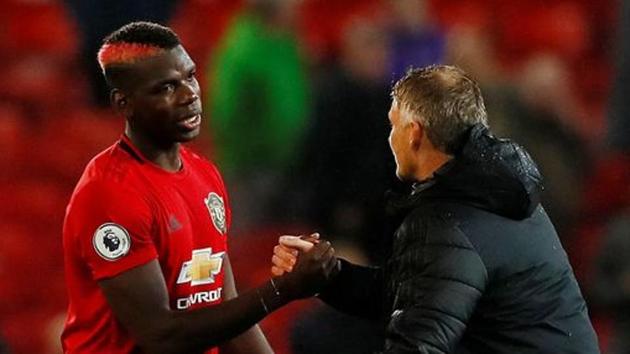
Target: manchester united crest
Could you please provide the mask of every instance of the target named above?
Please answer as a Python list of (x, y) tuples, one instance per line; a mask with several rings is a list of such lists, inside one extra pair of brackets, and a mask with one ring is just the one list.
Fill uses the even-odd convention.
[(213, 223), (215, 227), (221, 234), (225, 235), (227, 231), (226, 218), (224, 203), (223, 199), (217, 194), (213, 192), (210, 192), (207, 198), (204, 199), (205, 204), (207, 207), (211, 217)]

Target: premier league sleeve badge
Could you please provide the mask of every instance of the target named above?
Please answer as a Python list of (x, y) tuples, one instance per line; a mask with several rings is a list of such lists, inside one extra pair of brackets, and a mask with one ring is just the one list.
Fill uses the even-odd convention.
[(131, 239), (126, 229), (120, 225), (113, 223), (105, 223), (97, 228), (92, 240), (94, 248), (99, 256), (109, 261), (113, 261), (122, 257), (128, 253), (131, 246)]

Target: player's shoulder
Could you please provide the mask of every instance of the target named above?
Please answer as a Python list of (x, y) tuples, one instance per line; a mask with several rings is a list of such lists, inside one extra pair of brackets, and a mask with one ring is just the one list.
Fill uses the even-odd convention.
[(81, 179), (96, 179), (102, 177), (112, 177), (126, 170), (124, 167), (131, 162), (129, 156), (120, 148), (120, 140), (94, 156), (88, 163), (85, 168)]
[(215, 163), (204, 157), (188, 147), (181, 147), (181, 153), (185, 163), (187, 163), (192, 167), (197, 170), (203, 171), (211, 175), (222, 182), (223, 180), (220, 172), (218, 168)]
[(134, 184), (133, 171), (137, 169), (138, 162), (119, 146), (119, 142), (117, 142), (101, 152), (91, 159), (87, 165), (74, 191), (73, 195), (94, 194), (98, 195), (117, 194), (120, 192), (125, 193), (135, 189)]

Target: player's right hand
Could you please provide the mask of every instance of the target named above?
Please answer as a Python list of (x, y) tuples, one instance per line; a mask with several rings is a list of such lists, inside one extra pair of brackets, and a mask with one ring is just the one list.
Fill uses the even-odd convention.
[(291, 272), (295, 264), (300, 253), (305, 253), (312, 249), (314, 245), (319, 242), (320, 235), (317, 233), (312, 233), (314, 234), (298, 236), (286, 235), (279, 237), (278, 244), (274, 248), (274, 253), (272, 257), (272, 263), (271, 272), (273, 276), (280, 276), (286, 272)]
[(327, 241), (321, 241), (314, 245), (312, 243), (309, 250), (300, 255), (290, 273), (285, 273), (281, 276), (276, 278), (278, 282), (280, 292), (292, 299), (297, 299), (309, 297), (314, 295), (321, 291), (324, 287), (337, 273), (339, 269), (338, 261), (335, 255), (334, 247)]

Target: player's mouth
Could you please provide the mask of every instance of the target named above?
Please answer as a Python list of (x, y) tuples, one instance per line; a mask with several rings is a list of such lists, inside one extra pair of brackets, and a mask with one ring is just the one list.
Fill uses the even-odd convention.
[(201, 123), (201, 114), (197, 114), (195, 115), (187, 118), (178, 122), (178, 125), (188, 130), (193, 130), (199, 127)]

